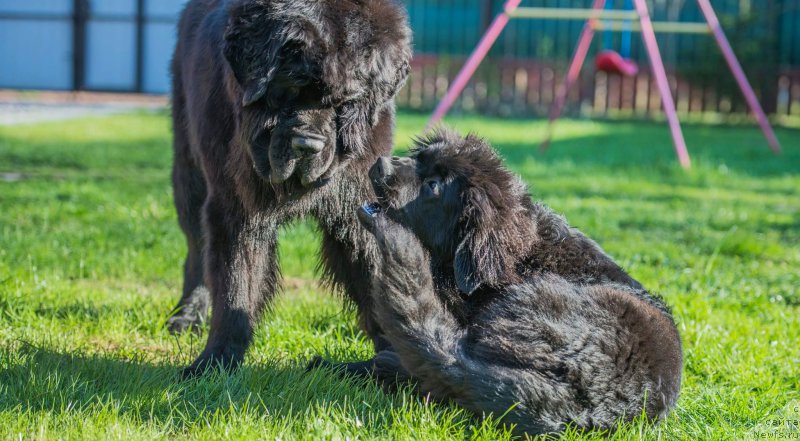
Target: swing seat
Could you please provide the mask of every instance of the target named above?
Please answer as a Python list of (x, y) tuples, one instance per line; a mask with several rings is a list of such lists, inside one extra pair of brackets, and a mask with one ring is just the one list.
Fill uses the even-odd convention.
[(638, 66), (634, 61), (623, 58), (618, 52), (611, 50), (604, 50), (598, 54), (595, 60), (595, 66), (597, 70), (609, 73), (616, 73), (625, 76), (633, 76), (637, 74), (639, 70)]

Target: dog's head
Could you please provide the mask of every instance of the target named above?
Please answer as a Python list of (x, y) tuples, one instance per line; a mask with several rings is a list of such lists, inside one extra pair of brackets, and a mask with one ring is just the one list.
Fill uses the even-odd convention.
[(349, 159), (370, 154), (372, 132), (381, 119), (392, 115), (392, 99), (407, 77), (410, 57), (410, 35), (404, 10), (391, 0), (334, 1), (330, 0), (241, 0), (230, 6), (223, 50), (235, 82), (229, 87), (240, 106), (237, 117), (241, 142), (248, 146), (257, 174), (274, 183), (282, 183), (296, 175), (303, 187), (322, 182)]
[(482, 286), (494, 286), (516, 282), (516, 264), (528, 249), (536, 233), (530, 215), (532, 204), (524, 183), (504, 167), (501, 160), (485, 141), (473, 135), (463, 137), (451, 131), (440, 130), (419, 141), (408, 158), (379, 158), (369, 173), (379, 201), (361, 208), (359, 217), (368, 228), (375, 232), (380, 216), (385, 216), (410, 230), (439, 263), (452, 264), (455, 281), (462, 292), (470, 294)]

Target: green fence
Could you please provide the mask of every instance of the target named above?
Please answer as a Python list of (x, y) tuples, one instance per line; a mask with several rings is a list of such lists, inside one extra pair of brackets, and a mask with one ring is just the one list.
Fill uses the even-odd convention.
[[(748, 50), (744, 45), (756, 46), (781, 64), (800, 65), (800, 0), (713, 0), (713, 4), (732, 41), (741, 43), (739, 49)], [(503, 0), (406, 0), (417, 52), (444, 55), (465, 55), (469, 53), (490, 21), (502, 8)], [(492, 54), (525, 58), (558, 59), (569, 57), (582, 27), (582, 21), (518, 19), (511, 21), (492, 50)], [(704, 22), (695, 0), (654, 0), (650, 2), (652, 18), (657, 21), (674, 20), (690, 22)], [(707, 37), (691, 35), (658, 35), (662, 48), (667, 54), (676, 57), (681, 54), (680, 61), (692, 62), (701, 60), (706, 56), (702, 42)], [(591, 0), (524, 0), (522, 6), (577, 8), (585, 8), (591, 4)], [(620, 33), (613, 33), (611, 43), (601, 31), (599, 40), (615, 49), (619, 47)], [(639, 41), (634, 38), (632, 58), (644, 60), (645, 54)], [(608, 0), (613, 7), (623, 9), (625, 1), (621, 0)]]
[[(518, 113), (543, 114), (551, 100), (556, 84), (571, 56), (583, 25), (583, 21), (515, 19), (504, 30), (457, 107), (463, 110), (505, 114)], [(800, 113), (800, 0), (711, 0), (733, 46), (766, 110), (771, 113)], [(411, 26), (414, 32), (415, 66), (409, 86), (399, 98), (400, 105), (427, 110), (434, 106), (493, 18), (502, 8), (504, 0), (406, 0)], [(658, 38), (663, 58), (670, 72), (676, 94), (684, 112), (746, 112), (737, 88), (712, 38), (706, 35), (659, 34)], [(629, 56), (644, 66), (642, 75), (634, 79), (621, 79), (596, 75), (587, 68), (580, 88), (570, 102), (604, 112), (618, 110), (649, 113), (658, 112), (659, 100), (651, 98), (646, 55), (638, 33), (633, 33)], [(695, 0), (649, 0), (654, 21), (705, 22)], [(521, 6), (575, 8), (589, 8), (592, 0), (523, 0)], [(603, 49), (620, 50), (623, 34), (599, 32), (592, 48), (593, 53)], [(625, 0), (608, 0), (611, 7), (624, 9)]]

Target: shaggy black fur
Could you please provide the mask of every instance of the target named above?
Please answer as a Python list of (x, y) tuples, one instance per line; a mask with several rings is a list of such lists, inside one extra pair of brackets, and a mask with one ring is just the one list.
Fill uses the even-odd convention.
[(391, 151), (395, 111), (392, 98), (407, 76), (410, 56), (410, 35), (404, 10), (392, 0), (192, 0), (182, 13), (172, 65), (173, 79), (174, 158), (173, 183), (179, 220), (188, 242), (183, 295), (168, 325), (173, 333), (195, 327), (205, 319), (210, 302), (213, 312), (207, 346), (184, 374), (194, 374), (217, 362), (226, 367), (237, 367), (251, 341), (255, 321), (278, 287), (279, 271), (276, 259), (277, 227), (290, 219), (309, 214), (318, 220), (323, 236), (321, 259), (328, 281), (343, 289), (359, 308), (362, 327), (380, 349), (386, 346), (372, 317), (368, 290), (378, 254), (373, 239), (359, 224), (353, 208), (374, 195), (366, 173), (376, 158)]
[(420, 393), (444, 400), (452, 400), (477, 414), (502, 415), (520, 431), (532, 434), (562, 431), (567, 423), (583, 428), (613, 429), (618, 421), (633, 418), (644, 412), (653, 419), (663, 416), (674, 406), (680, 388), (682, 355), (680, 339), (668, 308), (623, 271), (600, 247), (543, 205), (532, 202), (522, 181), (506, 170), (487, 143), (473, 136), (464, 138), (445, 130), (420, 141), (411, 158), (380, 158), (369, 172), (380, 202), (361, 208), (359, 218), (377, 238), (382, 255), (374, 283), (374, 312), (395, 352), (375, 358), (376, 375), (384, 380), (393, 368), (402, 378), (413, 377)]

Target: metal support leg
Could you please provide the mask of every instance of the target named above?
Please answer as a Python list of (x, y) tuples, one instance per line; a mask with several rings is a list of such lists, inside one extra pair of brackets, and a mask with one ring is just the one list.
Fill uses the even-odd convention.
[(775, 154), (781, 154), (781, 147), (770, 124), (740, 64), (727, 39), (713, 8), (708, 0), (698, 0), (699, 6), (703, 13), (717, 43), (751, 110), (755, 115), (763, 133), (769, 144)]
[(674, 101), (658, 46), (653, 27), (645, 0), (635, 0), (635, 5), (638, 12), (642, 30), (642, 36), (661, 96), (663, 108), (668, 120), (669, 125), (672, 135), (676, 152), (681, 166), (685, 168), (690, 168), (691, 164), (683, 135), (677, 115)]
[[(544, 140), (540, 146), (540, 151), (543, 152), (547, 150), (552, 139), (555, 121), (559, 118), (562, 111), (570, 90), (572, 86), (577, 80), (588, 53), (595, 31), (594, 32), (595, 19), (590, 19), (586, 21), (583, 29), (569, 68), (563, 84), (558, 88), (555, 99), (552, 105)], [(605, 0), (595, 0), (591, 9), (602, 10), (605, 4)]]
[(504, 6), (504, 11), (497, 15), (476, 47), (454, 80), (443, 99), (437, 106), (426, 127), (426, 131), (439, 122), (447, 113), (456, 99), (463, 89), (502, 31), (509, 21), (509, 17), (508, 12), (512, 11), (518, 7), (522, 0), (507, 0)]

